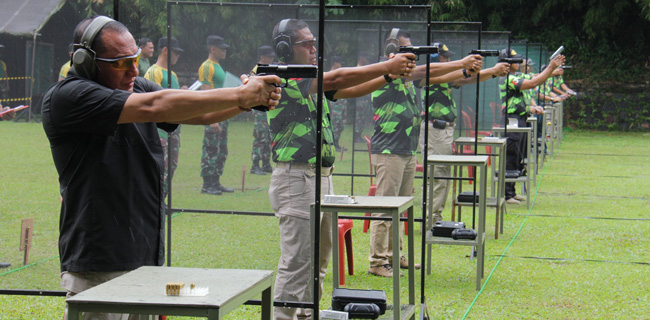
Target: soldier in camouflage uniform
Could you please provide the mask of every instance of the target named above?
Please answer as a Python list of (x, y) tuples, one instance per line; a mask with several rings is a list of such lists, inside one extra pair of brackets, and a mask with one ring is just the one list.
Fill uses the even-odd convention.
[[(270, 163), (271, 151), (271, 139), (269, 126), (267, 116), (265, 112), (254, 110), (254, 126), (253, 135), (254, 139), (251, 156), (252, 164), (250, 171), (251, 174), (265, 175), (267, 173), (272, 173), (273, 169)], [(271, 46), (263, 45), (258, 48), (259, 64), (272, 64), (275, 57), (275, 51)]]
[[(519, 69), (519, 64), (511, 64), (510, 68), (510, 72), (500, 85), (500, 95), (502, 102), (502, 106), (507, 114), (503, 114), (507, 118), (517, 118), (519, 127), (525, 127), (528, 114), (532, 113), (536, 114), (543, 113), (543, 109), (540, 107), (526, 106), (525, 100), (523, 91), (534, 88), (544, 83), (548, 78), (552, 76), (553, 71), (561, 65), (564, 61), (564, 56), (560, 55), (549, 62), (549, 64), (542, 72), (527, 79), (521, 74), (516, 73)], [(523, 133), (508, 132), (506, 135), (507, 139), (506, 170), (519, 170), (522, 162), (522, 157), (523, 151), (527, 148)], [(524, 197), (516, 194), (515, 189), (515, 183), (505, 183), (505, 196), (507, 204), (519, 204)], [(512, 57), (517, 58), (522, 58), (513, 50), (507, 51), (507, 49), (503, 49), (500, 54), (500, 58)], [(508, 123), (506, 118), (503, 123)]]
[[(220, 177), (222, 176), (228, 153), (227, 141), (228, 139), (228, 121), (222, 121), (205, 127), (201, 163), (201, 176), (203, 179), (203, 186), (201, 192), (216, 195), (220, 195), (224, 192), (234, 192), (234, 189), (223, 186), (220, 182)], [(226, 58), (227, 50), (229, 46), (222, 37), (214, 35), (207, 36), (207, 45), (209, 52), (208, 59), (199, 67), (199, 79), (202, 83), (201, 90), (219, 88), (223, 87), (225, 79), (225, 72), (218, 62)]]
[[(164, 88), (168, 88), (168, 65), (175, 65), (183, 50), (179, 46), (178, 40), (173, 37), (168, 46), (167, 37), (159, 38), (158, 46), (159, 48), (159, 55), (155, 64), (149, 67), (143, 77), (156, 83)], [(169, 191), (169, 184), (178, 165), (179, 152), (180, 146), (180, 140), (181, 126), (179, 125), (177, 129), (170, 133), (161, 129), (157, 129), (164, 154), (163, 185), (164, 196), (166, 197)], [(177, 76), (175, 72), (171, 72), (171, 88), (176, 90), (180, 88)], [(171, 171), (168, 167), (169, 161), (169, 152), (168, 142), (171, 147)], [(169, 48), (171, 48), (171, 64), (167, 61)]]

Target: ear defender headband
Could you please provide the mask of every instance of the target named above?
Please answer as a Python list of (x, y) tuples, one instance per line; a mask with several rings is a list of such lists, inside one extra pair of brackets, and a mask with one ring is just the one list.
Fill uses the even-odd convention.
[(93, 41), (101, 29), (109, 22), (114, 21), (114, 20), (105, 16), (96, 16), (89, 24), (84, 31), (79, 44), (74, 44), (74, 52), (72, 56), (72, 63), (77, 74), (82, 77), (93, 80), (96, 75), (97, 71), (97, 66), (95, 62), (96, 54), (91, 48)]
[(399, 48), (397, 37), (398, 34), (400, 30), (399, 28), (393, 28), (387, 40), (387, 43), (385, 49), (385, 54), (387, 57), (392, 53), (396, 54), (398, 52)]
[(290, 35), (286, 33), (287, 26), (290, 19), (283, 19), (280, 23), (278, 27), (278, 35), (274, 38), (275, 44), (275, 51), (280, 61), (287, 63), (293, 59), (293, 52), (292, 43)]

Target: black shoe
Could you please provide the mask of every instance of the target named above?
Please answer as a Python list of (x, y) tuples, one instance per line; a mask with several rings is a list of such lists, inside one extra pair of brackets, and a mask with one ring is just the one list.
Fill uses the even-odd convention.
[(0, 263), (0, 268), (7, 268), (11, 266), (11, 263)]
[(201, 191), (201, 193), (203, 193), (215, 195), (221, 195), (222, 193), (222, 191), (213, 187), (206, 187), (204, 186)]
[(262, 168), (260, 169), (264, 172), (269, 173), (273, 173), (273, 168), (270, 163), (266, 162), (268, 163), (263, 164)]
[(221, 191), (219, 192), (233, 193), (235, 189), (231, 188), (230, 188), (223, 186), (220, 182), (218, 177), (214, 185), (214, 189)]
[(254, 167), (251, 168), (250, 171), (251, 174), (260, 175), (266, 175), (266, 172), (262, 170), (263, 169), (258, 166)]

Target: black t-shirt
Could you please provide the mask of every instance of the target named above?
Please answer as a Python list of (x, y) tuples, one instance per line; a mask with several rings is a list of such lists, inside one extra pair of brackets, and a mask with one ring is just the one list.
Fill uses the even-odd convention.
[[(161, 167), (163, 169), (163, 153), (156, 127), (171, 131), (178, 126), (173, 124), (138, 123), (116, 124), (130, 92), (106, 88), (92, 81), (76, 77), (73, 70), (71, 76), (53, 85), (46, 94), (43, 101), (43, 126), (49, 140), (54, 162), (59, 175), (60, 191), (63, 199), (61, 207), (59, 249), (62, 271), (78, 272), (93, 271), (118, 271), (131, 270), (144, 265), (162, 265), (164, 256)], [(134, 92), (149, 92), (163, 89), (154, 83), (139, 77), (135, 81)]]

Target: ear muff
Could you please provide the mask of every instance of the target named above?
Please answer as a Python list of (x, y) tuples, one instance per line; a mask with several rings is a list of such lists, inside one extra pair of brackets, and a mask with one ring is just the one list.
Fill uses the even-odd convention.
[(397, 36), (400, 30), (399, 28), (393, 28), (387, 40), (387, 43), (385, 49), (385, 54), (387, 57), (392, 53), (396, 54), (398, 52), (399, 48), (399, 44), (397, 38)]
[(74, 45), (74, 52), (72, 56), (72, 63), (77, 74), (81, 77), (93, 80), (97, 72), (97, 66), (95, 61), (96, 53), (91, 48), (93, 42), (96, 36), (103, 27), (109, 22), (114, 21), (114, 20), (105, 16), (98, 16), (91, 21), (84, 31), (80, 43)]
[(278, 35), (274, 38), (276, 55), (280, 61), (287, 63), (293, 60), (293, 51), (291, 39), (290, 35), (286, 33), (287, 25), (290, 19), (283, 19), (280, 23), (278, 27)]

